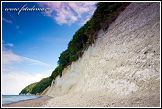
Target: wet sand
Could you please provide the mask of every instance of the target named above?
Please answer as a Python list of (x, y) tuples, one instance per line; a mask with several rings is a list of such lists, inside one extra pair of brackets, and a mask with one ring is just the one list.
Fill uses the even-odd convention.
[(42, 96), (42, 97), (34, 99), (21, 101), (19, 102), (7, 104), (3, 104), (2, 107), (40, 107), (45, 104), (48, 100), (52, 98), (53, 97), (46, 96)]

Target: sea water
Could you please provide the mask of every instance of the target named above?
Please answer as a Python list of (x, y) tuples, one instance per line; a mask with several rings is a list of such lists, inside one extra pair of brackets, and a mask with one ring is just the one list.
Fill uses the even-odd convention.
[(2, 95), (2, 104), (5, 104), (17, 102), (25, 100), (34, 99), (41, 97), (40, 96), (26, 95)]

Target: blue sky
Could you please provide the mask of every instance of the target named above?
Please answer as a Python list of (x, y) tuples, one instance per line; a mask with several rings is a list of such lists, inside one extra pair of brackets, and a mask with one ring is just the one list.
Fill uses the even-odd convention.
[[(58, 58), (61, 52), (65, 50), (67, 47), (68, 42), (72, 39), (72, 37), (77, 30), (91, 17), (95, 9), (95, 3), (89, 2), (76, 3), (70, 2), (66, 3), (62, 2), (58, 3), (50, 2), (51, 3), (45, 2), (41, 3), (33, 2), (27, 2), (29, 3), (21, 2), (20, 3), (14, 2), (3, 2), (2, 7), (2, 48), (3, 46), (2, 53), (2, 94), (18, 94), (21, 90), (23, 88), (27, 85), (33, 82), (39, 81), (41, 78), (46, 77), (50, 75), (57, 65)], [(7, 11), (5, 9), (13, 8), (20, 9), (24, 6), (25, 7), (32, 8), (33, 6), (36, 8), (47, 8), (50, 10), (41, 12), (35, 11), (21, 11), (18, 16), (18, 11), (11, 11), (13, 10)]]

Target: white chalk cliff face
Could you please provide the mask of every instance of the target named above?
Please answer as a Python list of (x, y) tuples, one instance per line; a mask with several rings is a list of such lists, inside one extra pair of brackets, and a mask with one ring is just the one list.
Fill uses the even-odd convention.
[(56, 79), (48, 90), (46, 95), (55, 96), (46, 104), (49, 106), (159, 106), (160, 104), (160, 39), (160, 3), (131, 3), (118, 17), (109, 27), (105, 33), (101, 30), (98, 34), (98, 38), (95, 43), (86, 50), (81, 58), (77, 61), (73, 63), (65, 69), (64, 69), (62, 77)]

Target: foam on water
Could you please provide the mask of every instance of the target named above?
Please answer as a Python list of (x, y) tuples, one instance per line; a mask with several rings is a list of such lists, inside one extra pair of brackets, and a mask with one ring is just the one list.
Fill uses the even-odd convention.
[(41, 97), (40, 96), (26, 95), (2, 95), (2, 104), (5, 104), (17, 102), (25, 100), (34, 99)]

